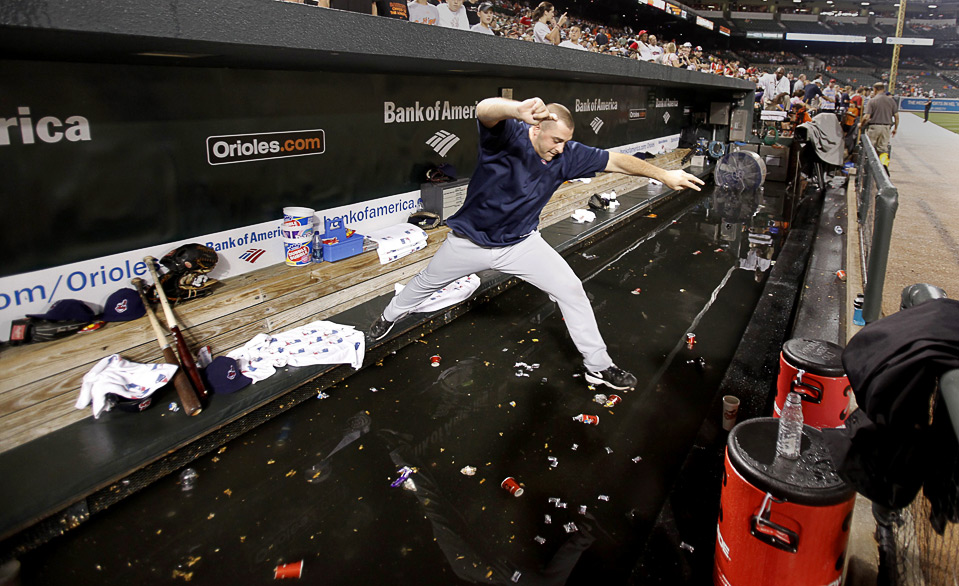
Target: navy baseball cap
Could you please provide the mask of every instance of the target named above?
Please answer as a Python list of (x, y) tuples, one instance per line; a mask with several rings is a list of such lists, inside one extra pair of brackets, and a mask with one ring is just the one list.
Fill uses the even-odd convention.
[(205, 376), (207, 384), (214, 394), (227, 394), (235, 392), (251, 384), (254, 381), (242, 373), (236, 361), (232, 358), (225, 356), (221, 356), (214, 359), (205, 369)]
[(107, 299), (101, 319), (108, 322), (130, 321), (142, 317), (145, 313), (145, 308), (139, 295), (135, 290), (128, 288), (122, 288), (111, 294)]
[(26, 317), (38, 319), (43, 319), (51, 321), (65, 321), (90, 322), (95, 320), (95, 313), (91, 307), (82, 301), (74, 299), (65, 299), (53, 303), (45, 314), (28, 314)]

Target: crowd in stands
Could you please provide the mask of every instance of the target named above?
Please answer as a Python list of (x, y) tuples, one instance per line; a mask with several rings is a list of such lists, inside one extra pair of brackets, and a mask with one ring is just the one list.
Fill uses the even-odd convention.
[(756, 71), (741, 66), (739, 60), (706, 54), (701, 46), (694, 46), (691, 41), (673, 38), (660, 38), (655, 31), (634, 31), (627, 27), (618, 28), (564, 14), (558, 14), (551, 2), (541, 2), (535, 8), (510, 0), (448, 0), (442, 3), (434, 0), (311, 0), (286, 0), (329, 8), (351, 10), (406, 20), (422, 24), (454, 28), (523, 41), (551, 44), (566, 49), (587, 51), (732, 77), (755, 80)]
[(766, 51), (753, 50), (749, 51), (742, 51), (738, 52), (750, 63), (766, 63), (776, 65), (801, 65), (803, 62), (801, 58), (794, 54), (783, 51)]
[[(780, 65), (798, 71), (788, 75), (791, 84), (797, 84), (801, 76), (804, 84), (802, 101), (809, 110), (816, 110), (820, 104), (809, 101), (805, 91), (816, 83), (798, 74), (804, 64), (801, 56), (783, 51), (759, 50), (742, 50), (739, 55), (728, 51), (708, 54), (690, 40), (663, 37), (656, 31), (634, 31), (628, 27), (614, 27), (566, 14), (558, 14), (551, 2), (541, 2), (534, 8), (515, 0), (335, 0), (286, 0), (332, 8), (364, 12), (423, 24), (453, 28), (522, 41), (549, 44), (568, 50), (587, 51), (749, 80), (759, 87)], [(819, 65), (815, 70), (826, 74), (825, 80), (820, 80), (823, 88), (832, 91), (828, 80), (835, 77), (838, 85), (848, 86), (850, 93), (856, 85), (871, 84), (875, 78), (864, 72), (846, 72), (836, 68), (866, 63), (862, 59), (846, 54), (813, 59)], [(915, 76), (905, 76), (896, 87), (906, 95), (927, 95), (933, 85)], [(904, 57), (901, 62), (904, 68), (929, 68), (921, 58)], [(942, 68), (959, 68), (959, 58), (937, 60), (936, 65)], [(789, 100), (795, 100), (796, 87), (789, 95)], [(953, 90), (947, 83), (942, 89)]]

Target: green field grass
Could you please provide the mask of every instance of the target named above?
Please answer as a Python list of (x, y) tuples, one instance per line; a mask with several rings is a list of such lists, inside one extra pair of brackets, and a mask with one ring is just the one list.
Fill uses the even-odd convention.
[[(941, 113), (931, 112), (929, 118), (929, 122), (934, 123), (955, 133), (959, 134), (959, 113)], [(917, 115), (922, 116), (922, 112)]]

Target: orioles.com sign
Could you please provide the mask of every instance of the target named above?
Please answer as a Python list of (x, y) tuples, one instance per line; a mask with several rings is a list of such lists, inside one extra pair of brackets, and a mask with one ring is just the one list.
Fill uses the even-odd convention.
[(322, 154), (325, 150), (325, 132), (321, 129), (250, 134), (211, 136), (206, 139), (208, 163), (212, 165), (246, 162), (269, 159)]

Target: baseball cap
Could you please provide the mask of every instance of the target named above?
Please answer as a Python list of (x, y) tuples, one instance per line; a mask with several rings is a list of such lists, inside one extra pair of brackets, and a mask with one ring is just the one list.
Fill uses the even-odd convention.
[(207, 384), (214, 394), (227, 394), (235, 392), (251, 384), (254, 381), (242, 373), (235, 359), (225, 356), (221, 356), (214, 359), (206, 368), (204, 372)]
[(640, 30), (637, 34), (637, 36), (641, 36), (648, 33), (646, 30)]
[(686, 42), (681, 46), (691, 48), (692, 46), (693, 45), (689, 42)]
[(128, 288), (121, 288), (110, 295), (106, 301), (101, 319), (108, 322), (129, 321), (137, 319), (145, 314), (145, 308), (138, 294), (135, 290)]
[(697, 51), (701, 51), (703, 50), (701, 46), (696, 46), (694, 50)]
[(52, 321), (84, 321), (89, 322), (94, 320), (95, 314), (92, 308), (82, 301), (74, 299), (65, 299), (53, 303), (45, 314), (28, 314), (27, 317)]
[(492, 2), (483, 2), (479, 4), (477, 8), (477, 12), (486, 12), (492, 9), (494, 7), (493, 6)]
[(813, 80), (813, 84), (814, 83), (821, 85), (823, 83), (821, 79), (817, 78)]

